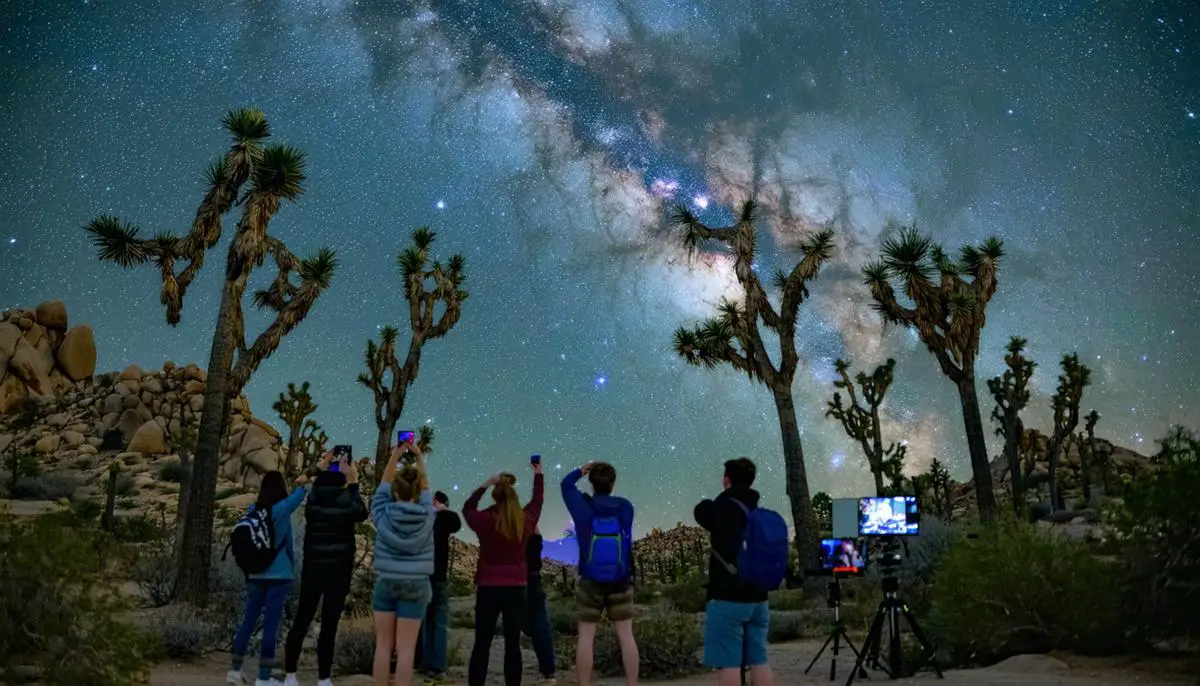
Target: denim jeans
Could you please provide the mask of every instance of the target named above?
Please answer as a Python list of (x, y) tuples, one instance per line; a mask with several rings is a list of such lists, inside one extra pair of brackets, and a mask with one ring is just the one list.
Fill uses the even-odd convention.
[(420, 664), (429, 673), (440, 674), (445, 672), (447, 665), (449, 609), (447, 591), (447, 582), (432, 582), (432, 595), (422, 625), (420, 638), (421, 650)]
[(545, 677), (552, 677), (556, 672), (556, 661), (553, 634), (548, 615), (547, 600), (543, 589), (541, 573), (536, 572), (529, 575), (526, 590), (527, 604), (524, 631), (530, 638), (537, 658), (540, 673)]
[(261, 615), (263, 621), (261, 649), (259, 659), (258, 679), (268, 680), (276, 663), (275, 658), (276, 647), (285, 605), (293, 585), (292, 580), (249, 580), (247, 584), (247, 602), (246, 613), (242, 622), (234, 637), (232, 667), (236, 671), (241, 671), (251, 638)]

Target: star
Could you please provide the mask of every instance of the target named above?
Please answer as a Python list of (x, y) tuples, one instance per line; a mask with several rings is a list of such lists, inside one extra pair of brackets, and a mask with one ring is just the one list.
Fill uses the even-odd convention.
[(435, 204), (435, 206), (438, 210), (442, 210), (445, 209), (446, 205), (444, 201), (444, 200), (439, 199)]

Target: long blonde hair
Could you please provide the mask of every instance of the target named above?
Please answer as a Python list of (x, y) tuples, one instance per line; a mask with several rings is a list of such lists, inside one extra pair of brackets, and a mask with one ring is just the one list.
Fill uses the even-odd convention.
[(392, 492), (395, 499), (402, 502), (417, 502), (422, 488), (422, 473), (416, 466), (409, 464), (398, 470), (392, 484)]
[(520, 541), (524, 536), (525, 521), (524, 513), (515, 489), (516, 476), (510, 473), (502, 473), (499, 482), (493, 487), (492, 496), (497, 506), (496, 530), (507, 539), (514, 541)]

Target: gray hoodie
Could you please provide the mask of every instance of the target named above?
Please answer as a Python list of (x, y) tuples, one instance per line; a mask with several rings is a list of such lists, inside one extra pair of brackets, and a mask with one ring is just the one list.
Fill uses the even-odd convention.
[(417, 503), (401, 502), (392, 499), (392, 485), (386, 482), (377, 488), (372, 498), (371, 516), (377, 531), (373, 565), (381, 579), (396, 580), (417, 580), (426, 579), (434, 573), (434, 545), (433, 534), (436, 511), (433, 507), (431, 490), (426, 489), (421, 492)]

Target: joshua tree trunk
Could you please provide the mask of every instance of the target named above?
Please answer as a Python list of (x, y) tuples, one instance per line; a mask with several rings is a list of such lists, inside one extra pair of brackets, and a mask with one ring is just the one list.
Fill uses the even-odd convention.
[[(202, 606), (207, 602), (212, 550), (212, 530), (214, 499), (222, 445), (226, 431), (229, 404), (228, 387), (233, 355), (233, 333), (235, 328), (234, 285), (227, 282), (224, 287), (207, 370), (203, 410), (197, 432), (197, 442), (184, 521), (175, 594), (176, 600)], [(181, 494), (181, 508), (185, 505)]]
[(386, 417), (383, 422), (378, 424), (378, 431), (374, 465), (374, 483), (378, 484), (389, 459), (392, 447), (395, 443), (395, 427), (398, 421)]
[(973, 366), (964, 366), (963, 375), (956, 384), (959, 392), (965, 429), (981, 519), (987, 521), (994, 517), (997, 507), (980, 408), (976, 389)]
[(1014, 512), (1020, 519), (1025, 513), (1025, 500), (1024, 481), (1021, 468), (1019, 449), (1019, 437), (1023, 432), (1023, 423), (1017, 418), (1011, 421), (1006, 421), (1004, 427), (1005, 440), (1004, 447), (1005, 456), (1009, 466), (1011, 492)]
[(814, 518), (803, 450), (791, 389), (772, 389), (781, 431), (785, 467), (786, 491), (789, 498), (796, 536), (795, 544), (799, 558), (800, 569), (818, 569), (819, 532)]

